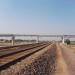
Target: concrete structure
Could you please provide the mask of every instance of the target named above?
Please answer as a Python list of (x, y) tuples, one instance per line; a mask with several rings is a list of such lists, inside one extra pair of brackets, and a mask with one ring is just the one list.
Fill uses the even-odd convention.
[(37, 41), (35, 42), (39, 42), (39, 38), (42, 37), (60, 37), (62, 39), (62, 43), (64, 43), (64, 41), (65, 37), (74, 38), (75, 38), (75, 35), (31, 35), (19, 34), (0, 34), (0, 37), (11, 37), (12, 39), (12, 45), (14, 45), (15, 36), (16, 37), (22, 37), (20, 36), (27, 37), (25, 36), (29, 37), (27, 36), (32, 37), (37, 37)]
[(15, 37), (13, 34), (12, 39), (12, 47), (14, 45)]
[(64, 37), (63, 35), (61, 38), (62, 40), (63, 45), (64, 44), (64, 40), (65, 42)]

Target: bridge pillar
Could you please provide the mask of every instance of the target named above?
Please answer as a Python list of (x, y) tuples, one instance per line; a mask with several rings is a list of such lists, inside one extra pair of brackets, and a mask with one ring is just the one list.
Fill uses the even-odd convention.
[(65, 43), (64, 36), (62, 36), (62, 43), (64, 44)]
[(39, 43), (39, 36), (37, 36), (37, 43)]
[(15, 36), (12, 36), (12, 46), (14, 46), (15, 38)]

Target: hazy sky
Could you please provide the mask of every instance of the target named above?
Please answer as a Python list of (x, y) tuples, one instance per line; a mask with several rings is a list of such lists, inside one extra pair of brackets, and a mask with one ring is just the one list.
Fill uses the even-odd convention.
[(0, 33), (20, 33), (24, 34), (22, 33), (27, 34), (75, 34), (75, 0), (0, 0)]

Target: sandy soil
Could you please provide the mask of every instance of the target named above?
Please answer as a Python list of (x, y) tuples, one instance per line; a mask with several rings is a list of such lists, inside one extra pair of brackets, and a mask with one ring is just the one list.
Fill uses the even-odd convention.
[(68, 68), (70, 75), (75, 75), (75, 54), (74, 50), (67, 47), (63, 45), (61, 45), (62, 51), (63, 56)]
[(62, 54), (61, 49), (57, 43), (57, 57), (56, 70), (55, 75), (70, 75), (68, 69), (67, 65), (64, 59)]

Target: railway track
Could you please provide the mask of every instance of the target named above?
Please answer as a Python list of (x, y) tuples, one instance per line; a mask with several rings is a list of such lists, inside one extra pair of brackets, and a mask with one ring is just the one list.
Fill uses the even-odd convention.
[(0, 47), (0, 52), (1, 50), (4, 51), (2, 50), (13, 49), (14, 51), (14, 47), (16, 49), (17, 47), (17, 49), (21, 47), (21, 48), (29, 46), (38, 45), (36, 44), (41, 44), (42, 42), (41, 43), (29, 44), (20, 45), (10, 46), (4, 47)]
[(14, 47), (10, 48), (12, 47), (9, 48), (9, 47), (5, 49), (5, 48), (1, 50), (0, 51), (0, 58), (10, 55), (21, 52), (25, 50), (28, 50), (42, 45), (46, 43), (36, 43), (38, 44), (33, 44), (27, 45), (23, 46), (25, 45), (22, 45)]
[(5, 69), (11, 65), (15, 64), (20, 61), (33, 54), (36, 52), (37, 52), (42, 49), (46, 47), (52, 43), (49, 42), (42, 42), (44, 43), (34, 44), (27, 45), (23, 46), (25, 45), (11, 47), (5, 48), (3, 50), (3, 47), (1, 51), (0, 49), (0, 70), (1, 70)]

